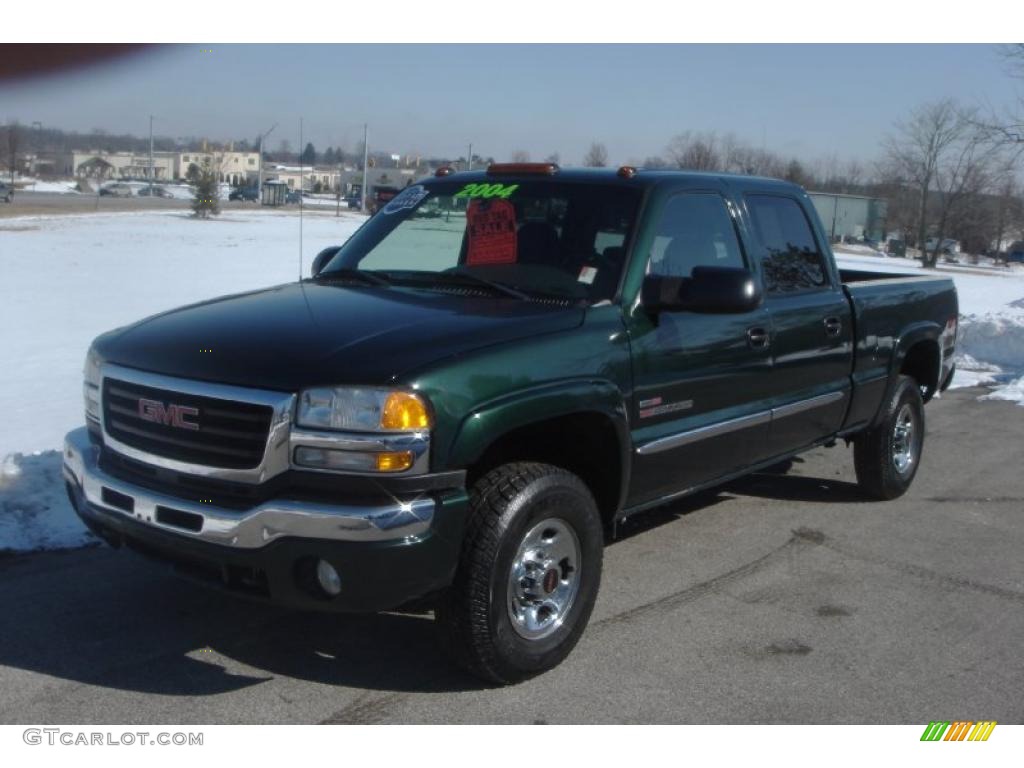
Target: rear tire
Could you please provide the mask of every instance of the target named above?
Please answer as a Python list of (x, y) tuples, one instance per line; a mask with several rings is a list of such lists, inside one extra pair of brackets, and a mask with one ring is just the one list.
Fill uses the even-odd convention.
[(454, 582), (439, 599), (435, 614), (444, 647), (459, 667), (489, 682), (509, 685), (556, 667), (572, 651), (586, 627), (599, 591), (603, 552), (602, 518), (590, 491), (577, 476), (551, 465), (524, 462), (507, 464), (494, 469), (473, 485), (470, 494), (470, 517)]
[(857, 436), (854, 441), (854, 461), (858, 484), (867, 495), (880, 500), (890, 500), (903, 495), (911, 485), (920, 463), (923, 449), (925, 425), (923, 402), (920, 388), (913, 378), (901, 375), (894, 390), (885, 405), (883, 418), (876, 426)]

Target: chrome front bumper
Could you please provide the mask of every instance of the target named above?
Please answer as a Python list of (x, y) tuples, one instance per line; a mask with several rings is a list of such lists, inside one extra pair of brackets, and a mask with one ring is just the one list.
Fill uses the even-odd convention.
[[(434, 518), (436, 502), (428, 497), (373, 506), (298, 502), (285, 499), (268, 501), (244, 512), (190, 501), (148, 490), (111, 476), (99, 467), (99, 448), (90, 439), (87, 428), (83, 427), (70, 432), (64, 440), (63, 476), (71, 486), (76, 505), (86, 504), (109, 515), (120, 515), (171, 533), (216, 544), (244, 549), (256, 549), (284, 537), (294, 537), (342, 541), (369, 541), (414, 540), (427, 532)], [(203, 519), (198, 531), (193, 531), (158, 520), (158, 507), (189, 513)], [(104, 490), (131, 499), (132, 512), (113, 506), (104, 499)]]

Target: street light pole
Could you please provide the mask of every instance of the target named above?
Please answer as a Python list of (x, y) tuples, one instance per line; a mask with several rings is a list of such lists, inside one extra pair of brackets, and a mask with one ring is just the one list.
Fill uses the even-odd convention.
[(153, 196), (153, 179), (155, 171), (154, 164), (153, 135), (153, 116), (149, 115), (149, 122), (150, 133), (149, 140), (149, 195), (151, 200)]
[(367, 205), (366, 200), (369, 187), (368, 183), (369, 179), (368, 174), (368, 124), (364, 123), (364, 140), (363, 179), (360, 210), (365, 214)]
[(470, 143), (468, 148), (467, 163), (467, 171), (472, 170), (472, 143)]

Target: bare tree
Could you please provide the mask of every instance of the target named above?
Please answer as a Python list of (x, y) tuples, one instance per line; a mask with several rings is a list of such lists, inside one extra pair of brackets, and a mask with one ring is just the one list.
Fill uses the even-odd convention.
[[(974, 129), (971, 115), (967, 114), (963, 116), (966, 124), (963, 134), (951, 151), (947, 160), (939, 165), (936, 177), (936, 251), (941, 250), (941, 244), (951, 225), (956, 226), (962, 238), (969, 232), (973, 234), (985, 228), (985, 219), (989, 207), (980, 202), (982, 195), (989, 190), (993, 175), (993, 161), (997, 148), (987, 141), (984, 132)], [(938, 257), (937, 253), (932, 258), (932, 264)]]
[(794, 158), (789, 161), (783, 178), (788, 181), (806, 188), (813, 186), (813, 179), (798, 159)]
[(583, 160), (584, 167), (603, 167), (607, 166), (608, 158), (607, 150), (604, 144), (599, 142), (592, 143)]
[(512, 152), (511, 157), (511, 162), (521, 163), (530, 162), (530, 153), (524, 150), (520, 149)]
[(560, 154), (557, 152), (553, 152), (546, 157), (544, 162), (551, 163), (556, 165), (560, 164)]
[(1016, 156), (1011, 156), (998, 166), (993, 175), (993, 192), (995, 199), (991, 219), (991, 229), (984, 247), (994, 249), (997, 259), (1013, 240), (1018, 238), (1024, 223), (1024, 200), (1017, 174)]
[(723, 161), (717, 147), (717, 139), (715, 133), (698, 133), (684, 132), (674, 137), (669, 143), (666, 152), (671, 163), (681, 169), (699, 171), (723, 171)]
[[(1016, 107), (1008, 110), (1000, 117), (994, 117), (990, 122), (989, 126), (996, 140), (1005, 145), (1012, 146), (1016, 158), (1024, 154), (1024, 97), (1018, 96)], [(1004, 60), (1008, 74), (1015, 79), (1024, 80), (1024, 42), (1000, 46), (1000, 53)]]
[(956, 151), (956, 144), (963, 138), (967, 125), (963, 115), (951, 99), (923, 105), (914, 110), (907, 121), (897, 124), (895, 133), (886, 139), (885, 148), (886, 156), (893, 172), (917, 188), (919, 196), (917, 223), (917, 246), (922, 249), (922, 264), (927, 267), (934, 267), (937, 256), (937, 250), (930, 255), (925, 245), (928, 225), (928, 208), (929, 196), (935, 186), (940, 167), (948, 161), (950, 154)]
[(662, 170), (670, 168), (670, 163), (660, 156), (655, 155), (653, 156), (649, 156), (640, 163), (636, 164), (640, 167), (649, 170)]

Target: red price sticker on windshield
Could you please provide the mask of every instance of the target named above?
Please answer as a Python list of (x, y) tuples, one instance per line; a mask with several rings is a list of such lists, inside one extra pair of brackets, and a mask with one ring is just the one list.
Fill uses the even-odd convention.
[(513, 203), (502, 199), (482, 200), (473, 199), (467, 209), (467, 222), (468, 246), (466, 264), (472, 266), (502, 264), (511, 264), (517, 262), (516, 215)]

